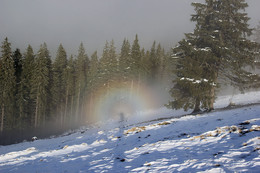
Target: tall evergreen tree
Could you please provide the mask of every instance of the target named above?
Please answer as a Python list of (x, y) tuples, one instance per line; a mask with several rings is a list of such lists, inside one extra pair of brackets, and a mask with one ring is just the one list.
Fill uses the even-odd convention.
[(90, 63), (89, 63), (88, 80), (88, 92), (93, 93), (95, 90), (97, 86), (98, 88), (99, 83), (98, 83), (99, 78), (98, 74), (99, 70), (99, 62), (97, 52), (96, 50), (91, 56)]
[(156, 51), (156, 42), (154, 41), (150, 51), (150, 79), (153, 81), (155, 81), (157, 77), (159, 70), (160, 58), (159, 60), (158, 55)]
[(119, 58), (119, 73), (121, 76), (121, 81), (125, 82), (129, 81), (130, 74), (131, 54), (131, 46), (128, 40), (126, 39), (125, 38), (121, 47), (121, 50)]
[[(181, 41), (179, 47), (175, 48), (174, 52), (181, 55), (177, 64), (184, 64), (191, 57), (198, 57), (196, 61), (198, 61), (197, 66), (193, 65), (189, 71), (182, 75), (177, 71), (177, 80), (186, 79), (192, 79), (191, 83), (198, 80), (203, 81), (208, 81), (207, 89), (203, 91), (209, 94), (202, 99), (196, 102), (208, 102), (206, 107), (210, 110), (214, 109), (215, 93), (217, 84), (219, 84), (219, 78), (220, 76), (230, 80), (233, 85), (238, 87), (242, 90), (255, 76), (246, 71), (244, 67), (247, 65), (253, 66), (254, 65), (255, 49), (256, 45), (247, 38), (252, 34), (252, 29), (250, 29), (248, 23), (249, 19), (244, 11), (247, 6), (246, 0), (235, 0), (237, 1), (230, 0), (226, 1), (218, 0), (206, 0), (205, 4), (201, 3), (192, 3), (195, 9), (196, 14), (192, 15), (191, 21), (196, 22), (194, 33), (186, 34), (186, 40)], [(196, 70), (203, 72), (201, 76), (198, 74), (195, 79), (191, 73)], [(192, 90), (196, 85), (192, 85), (185, 89)], [(210, 55), (205, 60), (205, 54), (209, 53)], [(204, 73), (208, 73), (208, 75), (204, 79)], [(192, 93), (190, 97), (193, 97)]]
[(157, 80), (162, 81), (164, 81), (166, 77), (165, 75), (167, 74), (165, 73), (166, 67), (166, 58), (165, 51), (161, 46), (161, 44), (158, 44), (156, 52), (156, 54), (158, 61), (158, 67)]
[(71, 123), (72, 123), (72, 119), (75, 112), (73, 111), (75, 111), (74, 106), (75, 108), (75, 83), (76, 79), (75, 72), (75, 62), (73, 58), (73, 56), (72, 55), (68, 61), (67, 66), (65, 72), (65, 83), (66, 89), (65, 106), (65, 115), (64, 113), (65, 120), (66, 120)]
[(17, 119), (19, 114), (19, 110), (18, 106), (19, 98), (19, 91), (21, 83), (22, 66), (23, 57), (20, 51), (21, 50), (17, 48), (13, 53), (12, 56), (14, 63), (15, 75), (16, 79), (16, 83), (14, 95), (15, 95), (14, 110), (13, 109), (14, 113), (14, 118)]
[(120, 75), (118, 73), (119, 69), (117, 56), (116, 52), (116, 48), (114, 44), (114, 40), (113, 39), (110, 43), (108, 55), (109, 65), (109, 81), (108, 81), (111, 86), (114, 87), (113, 84), (114, 86), (116, 79), (117, 81), (119, 77), (120, 79)]
[(200, 111), (200, 106), (202, 101), (206, 103), (208, 101), (207, 94), (207, 90), (213, 85), (212, 81), (208, 81), (212, 78), (209, 75), (211, 74), (208, 68), (206, 60), (208, 57), (212, 56), (210, 51), (199, 50), (192, 44), (194, 40), (186, 33), (186, 37), (190, 39), (180, 41), (179, 46), (174, 49), (174, 51), (176, 58), (176, 62), (174, 81), (174, 87), (170, 91), (171, 95), (175, 100), (170, 102), (169, 106), (175, 109), (185, 108), (184, 110), (190, 109), (194, 109), (194, 113)]
[(42, 44), (44, 45), (41, 45), (39, 50), (36, 56), (35, 63), (35, 69), (33, 73), (33, 83), (31, 93), (35, 104), (34, 119), (34, 127), (37, 127), (41, 125), (44, 125), (48, 115), (49, 115), (51, 98), (50, 97), (50, 89), (52, 80), (51, 73), (52, 75), (51, 68), (51, 61), (47, 47), (46, 43)]
[(107, 89), (107, 91), (108, 93), (113, 84), (113, 82), (116, 78), (118, 65), (117, 66), (118, 60), (117, 62), (117, 57), (114, 44), (114, 43), (113, 39), (109, 44), (107, 41), (103, 50), (102, 56), (100, 59), (100, 78), (103, 84)]
[(87, 85), (87, 80), (88, 62), (88, 57), (86, 53), (85, 54), (85, 49), (83, 45), (83, 43), (81, 43), (79, 47), (78, 54), (75, 67), (76, 69), (75, 73), (76, 77), (76, 87), (75, 85), (76, 93), (76, 100), (77, 98), (76, 105), (76, 121), (80, 120), (82, 114), (82, 110), (84, 106), (85, 100), (84, 100), (86, 96), (84, 95), (87, 93), (85, 93)]
[(57, 51), (57, 54), (55, 60), (53, 64), (53, 76), (52, 95), (52, 102), (54, 109), (55, 114), (60, 115), (58, 118), (60, 119), (61, 125), (62, 126), (64, 122), (65, 109), (66, 95), (66, 85), (65, 76), (67, 64), (67, 57), (66, 52), (61, 43)]
[(129, 65), (131, 65), (130, 69), (131, 67), (131, 72), (133, 76), (135, 79), (139, 79), (139, 78), (141, 74), (141, 63), (140, 65), (141, 59), (141, 49), (139, 43), (138, 34), (137, 36), (136, 34), (135, 39), (132, 45), (131, 50), (131, 64)]
[(0, 122), (1, 120), (0, 128), (0, 132), (3, 132), (4, 128), (9, 128), (13, 126), (14, 120), (13, 110), (14, 106), (15, 99), (14, 97), (16, 82), (14, 63), (14, 62), (12, 58), (11, 45), (8, 41), (8, 38), (4, 38), (6, 39), (2, 42), (1, 50), (2, 54), (0, 61), (1, 65), (0, 66), (0, 101), (1, 117)]
[(22, 62), (23, 58), (21, 53), (20, 50), (21, 49), (16, 49), (13, 54), (12, 56), (14, 63), (15, 72), (16, 80), (17, 85), (19, 85), (21, 80), (22, 66)]
[[(138, 36), (137, 34), (131, 48), (131, 62), (130, 66), (132, 77), (133, 80), (137, 82), (134, 83), (132, 81), (131, 86), (132, 87), (130, 88), (138, 90), (136, 91), (139, 92), (140, 84), (141, 86), (142, 81), (147, 74), (147, 64), (143, 63), (145, 62), (145, 58), (146, 54), (145, 55), (145, 50), (140, 48)], [(134, 84), (136, 85), (134, 86), (133, 84)]]
[(89, 65), (88, 78), (87, 76), (88, 81), (87, 88), (88, 98), (87, 113), (88, 117), (89, 115), (93, 115), (94, 100), (96, 99), (97, 90), (102, 84), (100, 80), (99, 72), (100, 68), (100, 66), (98, 58), (97, 51), (95, 51), (91, 56), (90, 62)]
[(32, 119), (33, 109), (32, 111), (33, 104), (33, 100), (32, 100), (30, 92), (31, 92), (33, 80), (32, 79), (35, 66), (34, 53), (32, 48), (29, 44), (26, 51), (26, 52), (24, 55), (24, 59), (22, 62), (22, 63), (21, 84), (20, 84), (18, 96), (19, 119), (20, 123), (20, 127), (27, 127), (27, 126), (32, 124)]

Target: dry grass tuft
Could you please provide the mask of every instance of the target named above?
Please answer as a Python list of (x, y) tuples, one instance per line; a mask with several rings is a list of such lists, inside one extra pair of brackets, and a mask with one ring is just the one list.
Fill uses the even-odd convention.
[(158, 123), (158, 125), (169, 125), (170, 123), (166, 121), (164, 122)]
[(134, 127), (128, 130), (124, 133), (125, 135), (128, 134), (136, 132), (138, 132), (138, 133), (143, 131), (147, 129), (146, 128), (145, 126), (140, 126), (142, 127)]

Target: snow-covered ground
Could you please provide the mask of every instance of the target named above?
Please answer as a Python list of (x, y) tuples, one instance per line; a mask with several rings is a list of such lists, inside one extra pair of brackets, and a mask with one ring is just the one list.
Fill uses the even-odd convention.
[[(227, 110), (221, 110), (206, 114), (194, 116), (190, 115), (179, 118), (173, 118), (184, 114), (183, 110), (178, 111), (168, 110), (164, 108), (152, 111), (144, 112), (139, 112), (136, 116), (125, 123), (112, 124), (105, 126), (91, 128), (87, 130), (83, 128), (75, 133), (64, 135), (61, 137), (17, 144), (6, 146), (0, 146), (0, 172), (17, 172), (21, 173), (26, 172), (93, 172), (260, 172), (260, 105), (252, 105), (250, 106)], [(242, 95), (237, 95), (233, 97), (232, 102), (236, 104), (260, 103), (260, 92), (252, 92)], [(218, 99), (216, 103), (217, 108), (227, 107), (230, 101), (230, 96), (223, 96)], [(152, 120), (156, 118), (166, 118), (170, 119), (151, 121), (142, 123), (142, 121)]]

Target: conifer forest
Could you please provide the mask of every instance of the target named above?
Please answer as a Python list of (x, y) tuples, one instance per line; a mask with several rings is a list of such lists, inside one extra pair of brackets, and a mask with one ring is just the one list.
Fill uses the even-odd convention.
[(108, 97), (112, 97), (114, 91), (123, 88), (128, 91), (128, 95), (119, 92), (117, 96), (118, 102), (130, 99), (132, 93), (141, 94), (143, 87), (156, 86), (156, 92), (167, 93), (168, 98), (163, 101), (165, 107), (172, 109), (192, 110), (196, 112), (214, 110), (214, 103), (218, 93), (226, 85), (230, 85), (242, 92), (248, 89), (257, 89), (260, 85), (259, 71), (260, 67), (260, 57), (259, 53), (260, 43), (260, 24), (255, 28), (250, 28), (248, 15), (246, 9), (248, 5), (245, 0), (228, 1), (214, 0), (205, 0), (205, 3), (191, 3), (194, 11), (190, 19), (195, 25), (194, 31), (185, 34), (181, 40), (168, 51), (155, 40), (147, 50), (139, 42), (143, 35), (137, 34), (131, 43), (128, 39), (122, 40), (121, 47), (116, 47), (113, 40), (104, 42), (103, 52), (86, 52), (83, 43), (79, 43), (77, 55), (68, 55), (61, 42), (56, 51), (56, 55), (51, 56), (48, 45), (44, 42), (35, 51), (30, 44), (24, 51), (18, 48), (12, 49), (12, 44), (7, 37), (1, 41), (0, 72), (0, 134), (6, 138), (11, 134), (16, 134), (43, 129), (47, 132), (53, 126), (59, 129), (64, 130), (90, 124), (100, 120), (98, 112), (95, 108), (96, 104)]

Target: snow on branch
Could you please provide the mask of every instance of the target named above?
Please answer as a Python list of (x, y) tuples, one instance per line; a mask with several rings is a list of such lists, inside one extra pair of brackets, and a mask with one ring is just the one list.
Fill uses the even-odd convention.
[[(193, 83), (194, 84), (199, 84), (203, 82), (207, 83), (210, 81), (207, 79), (202, 79), (198, 80), (191, 78), (187, 78), (183, 77), (180, 79), (181, 81), (184, 80), (189, 81)], [(210, 85), (215, 86), (217, 85), (213, 82), (214, 83), (210, 83)]]
[(200, 48), (194, 48), (196, 47), (192, 48), (196, 51), (204, 51), (208, 52), (212, 50), (211, 49), (210, 47)]

